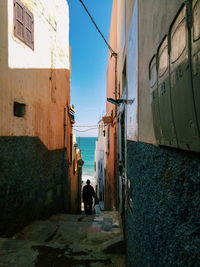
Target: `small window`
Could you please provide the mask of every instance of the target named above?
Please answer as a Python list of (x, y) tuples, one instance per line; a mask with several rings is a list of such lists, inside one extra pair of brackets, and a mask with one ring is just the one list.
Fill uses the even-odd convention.
[(157, 73), (156, 62), (156, 58), (155, 55), (150, 64), (150, 68), (149, 73), (150, 71), (149, 75), (151, 89), (155, 84), (157, 79)]
[(34, 49), (34, 27), (33, 14), (24, 6), (20, 0), (14, 0), (14, 35), (19, 39), (22, 41), (31, 48)]
[(171, 39), (171, 58), (173, 64), (181, 55), (185, 49), (186, 45), (186, 19), (184, 18), (177, 27), (174, 32)]
[(22, 103), (14, 102), (14, 108), (13, 113), (14, 111), (14, 116), (19, 117), (24, 117), (26, 112), (26, 105)]
[(194, 41), (198, 40), (200, 37), (200, 0), (198, 0), (195, 5), (193, 11), (193, 37)]
[(168, 67), (168, 52), (167, 37), (166, 37), (163, 42), (161, 46), (160, 45), (159, 54), (159, 69), (158, 67), (159, 77), (160, 77), (165, 73)]

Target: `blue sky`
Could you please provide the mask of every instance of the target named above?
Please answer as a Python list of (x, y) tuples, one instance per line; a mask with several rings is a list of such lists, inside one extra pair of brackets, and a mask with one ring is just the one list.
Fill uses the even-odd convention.
[[(108, 48), (99, 34), (93, 25), (90, 19), (84, 9), (79, 0), (68, 0), (70, 11), (70, 44), (72, 53), (71, 58), (72, 71), (71, 74), (71, 104), (74, 104), (76, 111), (76, 125), (96, 125), (99, 120), (105, 111), (106, 87), (106, 76), (107, 66)], [(112, 5), (112, 0), (83, 0), (88, 9), (107, 40), (109, 36), (110, 20)], [(76, 136), (97, 136), (97, 130), (82, 133), (75, 131)], [(83, 128), (79, 128), (79, 130), (84, 130)]]

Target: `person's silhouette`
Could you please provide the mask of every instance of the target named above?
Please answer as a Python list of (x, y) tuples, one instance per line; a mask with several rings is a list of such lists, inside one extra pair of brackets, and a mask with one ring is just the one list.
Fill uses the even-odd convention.
[(87, 180), (86, 184), (83, 188), (82, 197), (83, 198), (85, 214), (88, 215), (92, 215), (92, 211), (93, 197), (95, 197), (95, 193), (94, 189), (90, 184), (90, 180)]

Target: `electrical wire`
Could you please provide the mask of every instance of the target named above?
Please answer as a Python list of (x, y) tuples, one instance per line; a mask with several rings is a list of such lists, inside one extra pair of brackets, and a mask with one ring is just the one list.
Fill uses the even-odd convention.
[(92, 16), (85, 5), (82, 0), (79, 0), (82, 5), (89, 16), (92, 22), (99, 33), (103, 39), (110, 51), (112, 55), (113, 56), (117, 56), (117, 54), (112, 48), (109, 44), (104, 36), (97, 25)]
[(93, 127), (91, 128), (96, 127), (100, 127), (97, 125), (75, 125), (72, 127), (79, 127), (77, 128), (81, 127), (79, 128), (86, 127), (86, 128)]
[(99, 128), (89, 128), (91, 129), (84, 130), (80, 130), (74, 129), (74, 131), (81, 132), (85, 132), (93, 130), (97, 130)]
[(104, 128), (110, 125), (112, 125), (112, 123), (107, 123), (109, 124), (99, 125), (83, 125), (85, 126), (81, 125), (76, 125), (78, 126), (74, 125), (73, 128), (74, 130), (78, 130), (74, 128), (90, 128), (95, 129)]

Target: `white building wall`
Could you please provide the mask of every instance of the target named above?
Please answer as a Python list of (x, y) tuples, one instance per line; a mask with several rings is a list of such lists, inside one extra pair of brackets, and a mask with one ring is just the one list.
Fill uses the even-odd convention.
[(14, 24), (13, 0), (8, 0), (8, 32), (9, 36), (8, 43), (8, 64), (10, 68), (43, 68), (70, 69), (69, 40), (69, 8), (66, 0), (23, 0), (22, 3), (33, 13), (34, 19), (34, 51), (14, 36), (13, 28), (14, 28), (13, 22)]
[[(101, 190), (102, 190), (102, 186), (105, 187), (105, 180), (104, 171), (106, 164), (105, 160), (106, 160), (105, 154), (106, 152), (106, 138), (103, 133), (104, 127), (103, 121), (99, 123), (100, 127), (98, 138), (97, 142), (96, 140), (95, 157), (95, 161), (96, 165), (95, 176), (96, 182), (98, 185), (98, 191)], [(102, 167), (102, 171), (100, 171), (100, 167), (99, 169), (100, 164)], [(97, 192), (98, 196), (99, 198), (99, 192)]]

